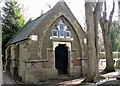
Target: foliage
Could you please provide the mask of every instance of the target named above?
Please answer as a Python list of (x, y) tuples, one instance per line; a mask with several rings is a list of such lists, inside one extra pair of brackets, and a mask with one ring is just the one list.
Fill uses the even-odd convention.
[(18, 4), (15, 0), (11, 0), (10, 2), (5, 2), (5, 5), (2, 9), (3, 13), (2, 18), (2, 29), (3, 27), (2, 32), (2, 50), (3, 48), (2, 54), (3, 52), (3, 57), (5, 57), (5, 49), (7, 48), (7, 44), (10, 39), (21, 29), (25, 22), (24, 16), (22, 14), (21, 9)]
[(120, 42), (119, 38), (120, 34), (119, 36), (120, 32), (120, 28), (119, 30), (120, 27), (117, 21), (113, 21), (111, 27), (110, 36), (111, 34), (112, 46), (112, 51), (117, 51), (118, 50), (120, 46), (120, 43), (119, 40)]

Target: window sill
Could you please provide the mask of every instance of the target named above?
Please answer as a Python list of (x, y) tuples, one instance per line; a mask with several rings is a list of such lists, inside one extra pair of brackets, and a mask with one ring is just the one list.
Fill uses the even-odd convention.
[(51, 40), (56, 41), (73, 41), (75, 39), (71, 38), (62, 38), (50, 37)]

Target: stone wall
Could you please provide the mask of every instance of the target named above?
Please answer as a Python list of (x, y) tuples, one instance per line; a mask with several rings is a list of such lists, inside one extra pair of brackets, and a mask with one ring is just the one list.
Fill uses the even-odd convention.
[[(120, 52), (113, 52), (113, 58), (120, 58)], [(105, 59), (106, 57), (105, 56), (105, 52), (100, 52), (99, 55), (100, 60), (101, 59)]]

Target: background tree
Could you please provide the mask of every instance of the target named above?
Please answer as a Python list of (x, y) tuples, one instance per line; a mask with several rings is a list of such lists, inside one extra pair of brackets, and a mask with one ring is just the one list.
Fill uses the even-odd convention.
[(21, 9), (16, 1), (17, 0), (12, 0), (9, 2), (5, 2), (5, 5), (2, 9), (3, 13), (2, 18), (3, 16), (2, 20), (2, 24), (3, 28), (2, 30), (3, 34), (2, 32), (3, 37), (2, 35), (2, 43), (3, 41), (2, 46), (3, 51), (2, 49), (3, 57), (4, 60), (5, 56), (5, 49), (7, 48), (7, 44), (10, 39), (22, 28), (25, 22), (24, 15), (23, 17)]
[(118, 51), (118, 50), (120, 46), (120, 41), (119, 43), (120, 39), (120, 27), (118, 23), (118, 21), (113, 21), (111, 25), (110, 33), (112, 44), (112, 51)]
[(107, 14), (106, 10), (107, 12), (106, 5), (106, 0), (104, 2), (104, 7), (103, 16), (101, 15), (100, 23), (102, 31), (104, 45), (106, 58), (106, 67), (103, 71), (103, 73), (111, 72), (115, 71), (114, 66), (113, 56), (112, 51), (112, 43), (110, 33), (110, 29), (112, 21), (112, 19), (114, 12), (115, 5), (115, 1), (113, 0), (113, 7), (111, 12), (109, 16), (109, 18), (107, 21)]

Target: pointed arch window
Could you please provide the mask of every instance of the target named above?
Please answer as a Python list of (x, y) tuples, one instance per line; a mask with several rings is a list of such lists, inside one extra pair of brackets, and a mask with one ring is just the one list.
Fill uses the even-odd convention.
[(59, 27), (60, 29), (59, 34), (60, 38), (64, 38), (64, 23), (62, 19), (62, 17), (59, 22)]
[(70, 28), (71, 27), (67, 26), (66, 33), (66, 38), (71, 38), (71, 33)]
[(52, 36), (57, 38), (58, 36), (58, 30), (57, 25), (55, 25), (52, 30)]

